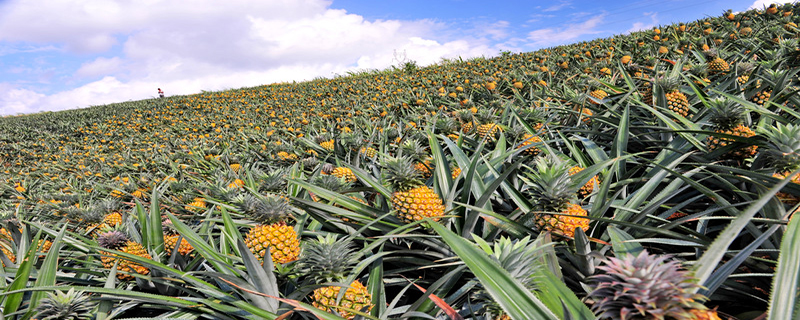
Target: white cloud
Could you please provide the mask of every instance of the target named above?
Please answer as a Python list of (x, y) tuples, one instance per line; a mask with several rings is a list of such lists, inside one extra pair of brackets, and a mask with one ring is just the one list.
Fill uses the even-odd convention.
[(528, 44), (534, 46), (551, 46), (565, 43), (576, 39), (581, 36), (589, 34), (597, 34), (601, 32), (594, 29), (603, 22), (605, 15), (599, 15), (580, 23), (571, 25), (565, 28), (552, 28), (540, 29), (529, 32), (527, 38), (529, 42)]
[(73, 59), (91, 59), (82, 62), (64, 83), (87, 83), (79, 87), (50, 95), (24, 95), (0, 90), (0, 103), (27, 107), (22, 111), (16, 106), (13, 112), (28, 112), (62, 109), (149, 98), (156, 95), (156, 88), (161, 87), (168, 95), (197, 93), (203, 90), (218, 90), (343, 74), (348, 70), (369, 68), (382, 69), (396, 63), (394, 52), (405, 52), (408, 59), (424, 65), (439, 61), (443, 57), (471, 57), (496, 54), (497, 48), (489, 46), (489, 38), (503, 37), (508, 24), (501, 21), (487, 27), (479, 38), (451, 41), (441, 37), (447, 26), (431, 21), (367, 20), (358, 15), (331, 8), (328, 0), (191, 0), (183, 1), (151, 0), (145, 1), (49, 0), (45, 6), (34, 0), (19, 0), (0, 4), (0, 42), (17, 42), (61, 47), (64, 55)]
[(560, 10), (571, 5), (571, 2), (569, 1), (561, 1), (559, 4), (553, 5), (542, 10), (542, 11), (547, 12), (559, 11)]
[(21, 113), (26, 113), (30, 112), (29, 106), (35, 103), (45, 96), (29, 90), (17, 88), (7, 83), (0, 83), (0, 115), (13, 115)]
[(652, 28), (656, 25), (658, 24), (657, 12), (647, 12), (642, 14), (645, 16), (649, 16), (651, 21), (649, 23), (641, 22), (635, 22), (632, 27), (625, 32), (625, 33), (629, 33), (633, 32), (640, 31)]
[(756, 0), (749, 8), (748, 6), (748, 10), (753, 9), (763, 9), (763, 8), (768, 6), (773, 3), (780, 4), (791, 3), (797, 0)]

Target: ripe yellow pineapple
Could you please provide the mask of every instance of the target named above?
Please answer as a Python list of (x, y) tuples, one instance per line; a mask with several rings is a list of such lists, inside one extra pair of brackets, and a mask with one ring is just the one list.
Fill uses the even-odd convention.
[(572, 166), (554, 157), (541, 157), (536, 160), (531, 173), (528, 173), (527, 188), (526, 192), (535, 203), (534, 209), (522, 218), (524, 224), (529, 227), (535, 227), (543, 231), (551, 231), (558, 235), (570, 238), (574, 236), (575, 228), (580, 228), (588, 231), (590, 219), (581, 218), (587, 216), (587, 211), (575, 202), (580, 186), (573, 182), (569, 170)]
[(337, 177), (341, 178), (348, 182), (356, 182), (357, 178), (350, 168), (343, 167), (336, 167), (330, 174)]
[(590, 92), (589, 95), (594, 98), (600, 101), (602, 101), (601, 102), (597, 102), (589, 98), (589, 102), (593, 104), (601, 104), (604, 98), (605, 99), (608, 95), (608, 93), (603, 90), (599, 89), (597, 89)]
[[(352, 242), (351, 238), (339, 239), (332, 235), (325, 237), (320, 237), (316, 240), (307, 242), (304, 248), (302, 256), (298, 264), (298, 269), (307, 275), (313, 284), (333, 283), (343, 283), (354, 266), (359, 262), (352, 248)], [(325, 311), (338, 313), (346, 319), (354, 319), (356, 314), (346, 309), (369, 312), (374, 306), (370, 292), (360, 281), (355, 280), (346, 288), (344, 296), (337, 301), (338, 296), (343, 288), (339, 286), (325, 286), (314, 290), (311, 295), (312, 305)]]
[(394, 209), (398, 217), (403, 221), (409, 223), (419, 221), (430, 217), (433, 221), (438, 222), (444, 214), (444, 206), (440, 197), (431, 188), (424, 185), (421, 181), (420, 173), (414, 167), (410, 159), (406, 158), (393, 158), (386, 161), (384, 165), (387, 173), (387, 179), (391, 184), (394, 190), (391, 200)]
[(345, 294), (341, 301), (337, 304), (337, 298), (342, 288), (338, 286), (328, 286), (316, 289), (312, 294), (312, 305), (328, 312), (339, 311), (345, 319), (354, 319), (356, 314), (344, 309), (360, 310), (366, 308), (367, 313), (374, 306), (371, 302), (371, 295), (366, 287), (359, 281), (355, 279), (346, 290)]
[(707, 63), (708, 71), (713, 74), (717, 74), (724, 73), (728, 72), (730, 68), (729, 64), (723, 59), (717, 56)]
[(182, 238), (178, 249), (178, 253), (182, 255), (187, 255), (191, 253), (194, 249), (192, 245), (188, 243), (186, 239), (181, 237), (179, 234), (164, 234), (164, 244), (165, 250), (168, 254), (172, 254), (178, 241), (178, 238)]
[[(136, 242), (128, 240), (128, 236), (118, 230), (111, 230), (100, 234), (97, 238), (97, 242), (100, 247), (120, 251), (148, 259), (153, 259), (144, 247), (140, 244)], [(101, 251), (101, 261), (104, 267), (108, 269), (112, 268), (114, 263), (118, 261), (117, 269), (122, 272), (117, 273), (117, 278), (121, 280), (133, 280), (135, 277), (128, 273), (137, 273), (143, 275), (149, 274), (149, 269), (141, 264), (131, 261), (114, 253)]]
[(480, 137), (488, 137), (489, 139), (493, 139), (498, 132), (503, 130), (496, 124), (494, 123), (487, 123), (477, 127), (477, 132)]
[(685, 117), (688, 117), (691, 110), (688, 99), (683, 93), (679, 91), (679, 82), (677, 78), (669, 76), (656, 80), (656, 83), (662, 90), (666, 99), (666, 107), (670, 110)]
[[(712, 111), (709, 120), (714, 126), (714, 132), (741, 137), (751, 137), (755, 136), (755, 132), (743, 124), (745, 117), (745, 109), (737, 103), (724, 98), (716, 98), (709, 101), (709, 105)], [(750, 145), (731, 150), (724, 154), (723, 157), (741, 160), (755, 156), (757, 149), (757, 145)], [(731, 138), (723, 137), (719, 137), (711, 135), (706, 140), (706, 145), (710, 152), (720, 148), (725, 147), (736, 142)]]
[(273, 263), (287, 263), (297, 260), (300, 253), (300, 238), (292, 226), (286, 224), (286, 220), (289, 216), (290, 205), (285, 197), (274, 195), (267, 195), (263, 197), (247, 194), (237, 201), (237, 205), (241, 213), (247, 217), (255, 220), (258, 224), (250, 229), (245, 238), (245, 243), (252, 253), (262, 262), (268, 247)]
[[(598, 176), (593, 176), (587, 183), (580, 187), (578, 191), (579, 197), (583, 198), (587, 196), (593, 192), (595, 187), (599, 185), (599, 180)], [(585, 169), (579, 166), (574, 166), (568, 170), (570, 175), (571, 176)]]
[(523, 134), (522, 141), (518, 148), (524, 148), (530, 146), (530, 147), (524, 150), (523, 152), (528, 155), (536, 156), (542, 151), (535, 146), (531, 146), (531, 145), (542, 142), (542, 139), (540, 137), (530, 134)]
[(326, 150), (331, 152), (334, 151), (334, 141), (333, 139), (329, 139), (331, 140), (324, 141), (320, 143), (320, 146)]
[(752, 101), (761, 106), (762, 106), (770, 99), (771, 95), (771, 90), (762, 90), (756, 94), (752, 97)]
[(377, 154), (377, 150), (371, 147), (362, 147), (360, 150), (360, 154), (362, 154), (366, 156), (368, 158), (375, 158)]

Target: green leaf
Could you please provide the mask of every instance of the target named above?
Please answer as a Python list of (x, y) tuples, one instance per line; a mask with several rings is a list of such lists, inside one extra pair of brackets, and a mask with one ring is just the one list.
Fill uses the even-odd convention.
[(487, 291), (512, 319), (557, 319), (556, 315), (550, 310), (534, 295), (498, 264), (482, 251), (466, 240), (440, 225), (432, 222), (428, 222), (433, 228), (479, 279)]
[(622, 259), (629, 254), (636, 256), (643, 250), (644, 250), (642, 246), (636, 242), (632, 242), (632, 240), (635, 240), (631, 235), (623, 231), (612, 225), (607, 228), (607, 230), (613, 247), (617, 258)]
[(800, 219), (791, 219), (782, 240), (780, 250), (780, 255), (778, 261), (778, 265), (773, 279), (772, 290), (769, 303), (768, 316), (768, 320), (797, 319), (798, 312), (800, 312), (800, 300), (797, 294), (800, 290), (800, 251)]
[[(744, 211), (739, 214), (719, 235), (708, 247), (706, 251), (697, 261), (694, 267), (695, 275), (699, 282), (704, 286), (708, 285), (707, 282), (721, 260), (731, 243), (738, 238), (742, 230), (748, 225), (755, 214), (759, 212), (763, 206), (772, 200), (773, 196), (792, 180), (790, 179), (785, 179), (761, 196), (756, 202), (752, 204)], [(791, 177), (800, 172), (800, 169), (787, 176)], [(699, 288), (694, 290), (696, 292)]]

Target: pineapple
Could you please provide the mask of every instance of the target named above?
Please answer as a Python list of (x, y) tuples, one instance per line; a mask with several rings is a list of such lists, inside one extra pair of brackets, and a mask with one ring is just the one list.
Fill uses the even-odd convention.
[(542, 143), (542, 139), (537, 136), (529, 134), (524, 134), (522, 137), (522, 141), (518, 147), (518, 149), (528, 147), (528, 148), (523, 151), (525, 154), (535, 156), (539, 154), (542, 151), (533, 144)]
[(599, 89), (597, 89), (590, 92), (589, 95), (594, 98), (601, 102), (596, 102), (595, 100), (589, 99), (590, 103), (595, 104), (597, 105), (602, 104), (602, 100), (606, 98), (609, 94), (603, 90)]
[[(308, 275), (314, 284), (336, 282), (340, 283), (345, 280), (352, 269), (359, 262), (353, 251), (351, 240), (347, 239), (338, 239), (333, 234), (306, 243), (301, 258), (298, 263), (299, 269)], [(356, 314), (346, 309), (369, 312), (374, 306), (369, 290), (359, 281), (355, 280), (345, 290), (344, 296), (338, 301), (338, 296), (343, 288), (339, 286), (324, 286), (314, 290), (311, 297), (312, 305), (328, 312), (336, 312), (346, 319), (354, 319)]]
[[(599, 180), (598, 176), (593, 176), (587, 183), (580, 187), (578, 191), (579, 197), (584, 198), (593, 192), (596, 186), (599, 186)], [(570, 175), (571, 176), (585, 169), (579, 166), (574, 166), (568, 170)]]
[(387, 172), (387, 179), (391, 184), (394, 190), (391, 200), (394, 209), (401, 220), (408, 223), (419, 221), (430, 217), (434, 222), (438, 222), (444, 214), (445, 208), (439, 195), (435, 193), (433, 189), (424, 185), (421, 180), (420, 173), (414, 167), (410, 159), (406, 158), (391, 158), (385, 162), (384, 166)]
[[(141, 244), (129, 240), (126, 234), (118, 230), (112, 230), (101, 233), (97, 238), (98, 245), (103, 248), (121, 251), (148, 259), (153, 259)], [(118, 270), (126, 272), (136, 273), (144, 275), (149, 274), (149, 269), (135, 262), (130, 261), (116, 255), (118, 254), (102, 251), (101, 261), (104, 267), (108, 269), (112, 268), (114, 263), (118, 261)], [(132, 280), (135, 278), (131, 275), (126, 273), (117, 273), (117, 278), (121, 280)]]
[(661, 89), (666, 100), (665, 104), (669, 110), (688, 118), (690, 111), (688, 98), (683, 93), (679, 91), (679, 82), (678, 78), (672, 77), (664, 77), (656, 80), (656, 83)]
[(681, 270), (679, 262), (665, 255), (661, 256), (651, 255), (644, 250), (637, 256), (629, 254), (621, 258), (605, 258), (604, 265), (596, 267), (606, 273), (589, 276), (591, 291), (588, 296), (595, 301), (592, 307), (598, 318), (607, 319), (663, 319), (686, 320), (701, 319), (698, 315), (704, 316), (708, 319), (713, 319), (717, 312), (707, 309), (701, 302), (707, 297), (693, 292), (701, 287), (688, 271)]
[(719, 57), (718, 53), (714, 50), (711, 50), (704, 52), (708, 55), (709, 59), (706, 65), (708, 71), (712, 74), (722, 74), (726, 73), (730, 70), (730, 66), (727, 61)]
[[(794, 206), (800, 203), (800, 197), (794, 195), (789, 193), (779, 192), (775, 195), (781, 200), (781, 202)], [(792, 173), (788, 171), (783, 172), (776, 173), (772, 175), (772, 176), (778, 179), (785, 179)], [(797, 174), (791, 177), (791, 181), (792, 183), (800, 185), (800, 174)]]
[(495, 123), (487, 123), (485, 124), (479, 125), (477, 128), (477, 132), (480, 137), (485, 138), (494, 139), (496, 135), (499, 132), (503, 130)]
[(348, 182), (356, 182), (357, 178), (350, 168), (343, 167), (336, 167), (330, 174), (339, 178), (341, 178)]
[(257, 225), (250, 229), (245, 238), (245, 243), (252, 253), (262, 262), (268, 247), (273, 262), (283, 264), (297, 260), (300, 253), (300, 238), (292, 226), (286, 224), (285, 220), (289, 217), (290, 205), (285, 197), (274, 195), (269, 195), (262, 197), (247, 194), (237, 201), (238, 208), (242, 214), (256, 221)]
[(526, 181), (528, 188), (527, 192), (536, 202), (534, 210), (523, 217), (523, 223), (530, 227), (537, 226), (540, 230), (551, 231), (569, 238), (573, 237), (576, 227), (587, 231), (589, 227), (589, 220), (583, 217), (587, 216), (587, 211), (574, 202), (580, 186), (573, 182), (569, 170), (572, 167), (556, 158), (541, 157), (536, 160), (533, 172), (529, 173)]
[(334, 140), (332, 139), (324, 141), (323, 140), (320, 144), (321, 147), (326, 150), (330, 152), (334, 151)]
[(376, 157), (378, 152), (377, 151), (377, 150), (371, 147), (362, 147), (359, 153), (363, 155), (367, 158), (369, 158), (371, 159)]
[(757, 93), (752, 97), (752, 101), (760, 106), (764, 106), (765, 103), (770, 99), (772, 91), (767, 89), (760, 91)]
[[(743, 137), (750, 137), (755, 136), (755, 132), (743, 124), (745, 117), (745, 109), (740, 105), (725, 98), (716, 98), (709, 101), (709, 105), (711, 108), (711, 115), (709, 120), (714, 126), (714, 132)], [(745, 147), (732, 150), (725, 154), (724, 157), (732, 158), (741, 160), (746, 158), (753, 157), (756, 153), (757, 145), (751, 145)], [(706, 141), (706, 145), (710, 152), (728, 145), (734, 142), (732, 138), (709, 136)]]
[(75, 292), (74, 288), (70, 288), (66, 293), (59, 291), (55, 291), (55, 293), (48, 293), (48, 296), (40, 301), (39, 305), (36, 308), (32, 319), (43, 320), (86, 320), (93, 319), (95, 314), (92, 310), (94, 309), (94, 304), (90, 299), (90, 295), (85, 295), (83, 291)]

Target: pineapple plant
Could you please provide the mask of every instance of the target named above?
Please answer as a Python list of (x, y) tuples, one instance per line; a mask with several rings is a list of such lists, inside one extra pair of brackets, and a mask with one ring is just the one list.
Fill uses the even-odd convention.
[(687, 118), (690, 113), (690, 105), (687, 96), (678, 90), (680, 83), (677, 77), (666, 76), (655, 80), (656, 84), (662, 91), (666, 100), (665, 104), (668, 109)]
[[(709, 101), (709, 106), (711, 110), (709, 121), (714, 127), (714, 132), (719, 133), (742, 137), (751, 137), (755, 136), (755, 132), (751, 129), (743, 124), (746, 116), (744, 107), (725, 98), (715, 98)], [(724, 157), (742, 160), (748, 158), (755, 156), (757, 149), (757, 145), (751, 145), (745, 147), (732, 150), (726, 153)], [(710, 152), (726, 146), (735, 142), (732, 138), (712, 136), (706, 138), (706, 146)]]
[(710, 310), (701, 303), (707, 297), (693, 292), (701, 287), (688, 271), (681, 270), (679, 262), (666, 255), (659, 256), (650, 254), (644, 249), (639, 255), (628, 254), (621, 258), (609, 257), (603, 260), (604, 265), (596, 267), (605, 273), (594, 275), (588, 278), (591, 290), (589, 296), (594, 302), (592, 309), (599, 319), (667, 319), (676, 320), (719, 319), (714, 310)]
[(32, 319), (43, 320), (89, 320), (94, 318), (95, 314), (93, 311), (95, 304), (91, 301), (91, 297), (82, 291), (75, 292), (74, 288), (70, 288), (67, 292), (59, 291), (48, 293), (47, 297), (43, 298), (35, 309), (35, 313)]
[(580, 187), (573, 182), (569, 171), (570, 165), (554, 157), (539, 157), (525, 179), (527, 187), (526, 193), (535, 201), (534, 209), (523, 217), (523, 222), (526, 226), (538, 228), (543, 231), (552, 231), (559, 235), (570, 238), (574, 236), (575, 229), (580, 228), (586, 231), (589, 227), (589, 219), (581, 217), (587, 216), (587, 211), (575, 202)]
[[(781, 123), (777, 124), (761, 131), (761, 134), (767, 138), (767, 143), (766, 150), (763, 152), (767, 160), (775, 170), (773, 177), (780, 179), (785, 179), (795, 170), (800, 169), (800, 126), (792, 124), (785, 125)], [(783, 202), (791, 205), (795, 205), (800, 202), (800, 197), (786, 192), (778, 192), (776, 196)], [(800, 173), (791, 177), (791, 183), (800, 184)]]
[[(310, 281), (315, 284), (332, 283), (343, 283), (354, 266), (358, 263), (357, 256), (354, 252), (351, 239), (337, 239), (335, 235), (329, 235), (325, 237), (319, 236), (317, 240), (305, 242), (302, 256), (298, 263), (298, 268), (309, 277)], [(312, 305), (328, 312), (335, 312), (347, 319), (354, 319), (356, 315), (355, 311), (369, 312), (374, 306), (369, 290), (360, 281), (355, 280), (346, 287), (339, 285), (328, 285), (315, 289), (311, 295)], [(344, 295), (339, 299), (342, 290), (345, 290)]]
[(300, 239), (293, 227), (287, 224), (286, 220), (290, 217), (290, 204), (285, 197), (270, 194), (263, 197), (247, 194), (237, 200), (237, 207), (243, 215), (255, 221), (257, 225), (251, 228), (245, 238), (245, 243), (252, 253), (262, 262), (268, 250), (274, 263), (284, 264), (297, 260), (300, 253)]
[[(101, 233), (97, 239), (98, 245), (102, 248), (110, 249), (119, 251), (144, 258), (152, 260), (152, 256), (147, 251), (141, 244), (128, 239), (127, 235), (118, 230), (112, 230)], [(134, 280), (135, 278), (132, 274), (148, 275), (150, 271), (149, 268), (111, 252), (101, 251), (101, 261), (104, 267), (108, 269), (112, 268), (115, 262), (118, 262), (118, 270), (123, 272), (117, 273), (117, 278), (121, 280)]]
[(423, 184), (420, 172), (414, 168), (412, 161), (409, 158), (401, 157), (388, 159), (384, 162), (384, 166), (386, 173), (386, 178), (394, 190), (391, 199), (392, 205), (398, 217), (401, 220), (407, 223), (414, 222), (429, 218), (435, 222), (438, 222), (444, 214), (444, 206), (441, 198), (435, 193), (433, 189)]

